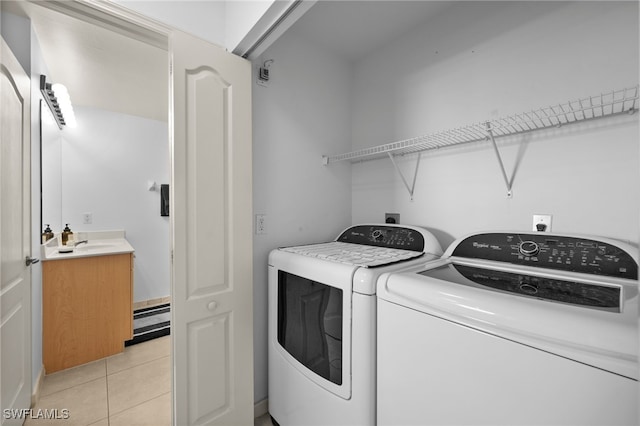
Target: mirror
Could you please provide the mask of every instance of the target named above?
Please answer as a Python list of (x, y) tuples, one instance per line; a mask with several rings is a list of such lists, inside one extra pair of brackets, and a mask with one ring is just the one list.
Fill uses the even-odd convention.
[[(74, 106), (78, 124), (75, 129), (64, 126), (60, 130), (53, 120), (46, 104), (41, 104), (42, 157), (42, 225), (50, 224), (54, 233), (60, 233), (68, 222), (73, 232), (124, 229), (130, 238), (140, 238), (139, 248), (149, 239), (168, 232), (169, 218), (161, 215), (160, 185), (169, 182), (169, 163), (168, 127), (166, 122), (85, 106)], [(151, 188), (149, 182), (157, 182)]]
[(41, 228), (43, 231), (47, 223), (59, 233), (63, 228), (62, 217), (62, 176), (61, 172), (62, 158), (62, 133), (55, 121), (48, 107), (45, 102), (40, 100), (40, 109), (41, 155)]

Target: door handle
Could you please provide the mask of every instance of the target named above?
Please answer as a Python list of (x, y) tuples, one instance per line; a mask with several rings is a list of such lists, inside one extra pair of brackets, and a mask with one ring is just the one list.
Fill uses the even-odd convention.
[(212, 301), (207, 304), (208, 311), (213, 311), (217, 308), (217, 304), (218, 305), (216, 301)]
[(32, 265), (33, 264), (37, 263), (40, 261), (39, 259), (28, 256), (26, 256), (25, 261), (25, 263), (27, 267)]

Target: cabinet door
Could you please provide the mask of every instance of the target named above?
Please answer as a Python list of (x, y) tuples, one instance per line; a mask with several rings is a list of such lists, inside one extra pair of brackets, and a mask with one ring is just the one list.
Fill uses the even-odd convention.
[(121, 254), (61, 260), (47, 261), (43, 263), (43, 360), (46, 372), (50, 373), (82, 364), (122, 352), (125, 340), (132, 339), (132, 307), (131, 254)]

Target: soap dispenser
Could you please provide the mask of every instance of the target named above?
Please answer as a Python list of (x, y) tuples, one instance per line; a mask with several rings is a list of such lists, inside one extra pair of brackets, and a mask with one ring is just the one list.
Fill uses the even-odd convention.
[(54, 234), (52, 230), (51, 229), (49, 224), (46, 224), (46, 228), (44, 230), (42, 234), (42, 242), (43, 244), (50, 240), (50, 239), (54, 238)]
[(62, 240), (61, 238), (62, 245), (67, 245), (67, 243), (71, 236), (71, 239), (73, 234), (73, 233), (69, 227), (69, 223), (68, 225), (67, 223), (62, 233)]

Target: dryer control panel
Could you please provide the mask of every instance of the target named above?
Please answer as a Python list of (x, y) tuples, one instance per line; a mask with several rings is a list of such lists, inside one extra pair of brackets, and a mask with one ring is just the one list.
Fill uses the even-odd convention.
[(425, 247), (425, 241), (423, 235), (419, 232), (413, 229), (399, 226), (371, 225), (356, 225), (344, 231), (336, 240), (340, 242), (407, 250), (423, 252)]
[(635, 259), (626, 251), (610, 243), (592, 239), (547, 234), (491, 233), (483, 233), (470, 236), (459, 242), (452, 252), (452, 256), (490, 260), (537, 267), (637, 280), (638, 276), (638, 265)]

